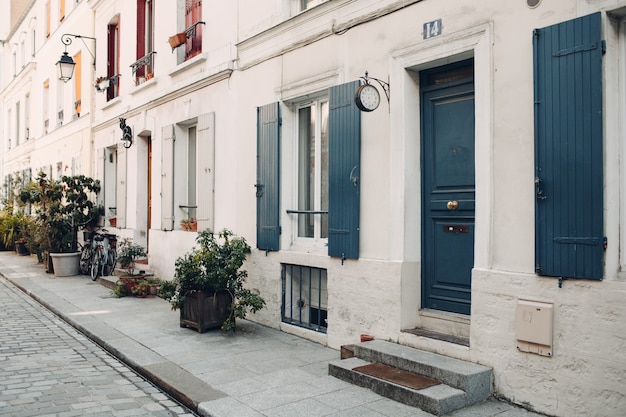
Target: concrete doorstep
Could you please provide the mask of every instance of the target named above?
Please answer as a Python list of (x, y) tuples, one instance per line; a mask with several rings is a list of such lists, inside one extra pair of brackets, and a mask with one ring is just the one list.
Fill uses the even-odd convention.
[[(378, 394), (402, 403), (419, 408), (432, 414), (441, 415), (476, 404), (488, 398), (491, 393), (491, 369), (483, 366), (412, 348), (380, 340), (374, 340), (354, 345), (352, 349), (354, 357), (347, 358), (339, 361), (334, 361), (329, 364), (329, 374), (345, 381), (370, 389)], [(363, 372), (363, 368), (371, 364), (381, 364), (390, 369), (381, 368), (383, 373), (399, 375), (405, 379), (411, 379), (407, 373), (415, 375), (415, 380), (419, 376), (430, 378), (442, 383), (431, 384), (421, 389), (412, 388), (405, 383), (399, 383), (396, 378), (374, 375)], [(392, 372), (393, 368), (402, 372)]]

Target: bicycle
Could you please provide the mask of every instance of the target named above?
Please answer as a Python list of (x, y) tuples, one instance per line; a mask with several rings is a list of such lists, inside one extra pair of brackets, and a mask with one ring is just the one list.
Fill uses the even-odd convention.
[(94, 282), (98, 276), (108, 276), (113, 270), (116, 263), (117, 253), (116, 249), (117, 243), (117, 236), (113, 234), (109, 234), (105, 228), (98, 231), (91, 231), (82, 249), (80, 263), (81, 273), (90, 275)]

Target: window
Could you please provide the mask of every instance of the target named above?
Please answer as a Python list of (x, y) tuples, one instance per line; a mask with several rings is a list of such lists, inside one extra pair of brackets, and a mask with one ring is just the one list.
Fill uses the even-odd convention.
[(114, 18), (114, 20), (107, 26), (107, 43), (108, 47), (107, 56), (107, 77), (109, 80), (109, 86), (107, 90), (107, 102), (119, 96), (119, 44), (120, 40), (119, 25), (119, 15)]
[(8, 149), (12, 149), (12, 129), (13, 123), (12, 114), (12, 110), (10, 107), (7, 112), (7, 116), (8, 124), (7, 128), (8, 138)]
[(214, 144), (215, 140), (214, 131), (215, 117), (214, 113), (208, 113), (178, 124), (163, 127), (162, 132), (162, 200), (162, 213), (161, 226), (162, 230), (168, 230), (181, 229), (180, 221), (194, 216), (198, 221), (198, 230), (213, 227), (214, 187)]
[(16, 102), (15, 113), (15, 124), (16, 128), (15, 133), (15, 143), (17, 147), (20, 143), (20, 129), (21, 131), (20, 122), (20, 102)]
[(282, 283), (282, 322), (326, 333), (327, 328), (327, 312), (328, 306), (327, 273), (325, 269), (296, 265), (283, 264), (281, 273)]
[[(359, 254), (360, 190), (360, 112), (352, 100), (360, 82), (355, 81), (330, 88), (328, 102), (322, 100), (298, 107), (295, 114), (297, 129), (294, 142), (298, 141), (297, 164), (298, 177), (294, 198), (287, 198), (282, 204), (280, 194), (281, 139), (280, 107), (278, 102), (257, 108), (257, 247), (262, 250), (271, 251), (280, 250), (281, 232), (281, 211), (285, 210), (294, 220), (294, 232), (295, 236), (328, 238), (328, 256), (357, 259)], [(328, 215), (327, 223), (321, 219), (326, 208)], [(290, 207), (293, 201), (298, 201), (298, 208)], [(300, 206), (308, 209), (300, 211)], [(286, 174), (293, 176), (293, 171)]]
[(50, 22), (51, 18), (50, 14), (51, 10), (50, 6), (50, 2), (48, 0), (45, 5), (45, 23), (46, 37), (48, 38), (50, 37), (51, 29), (51, 24)]
[(202, 51), (202, 25), (197, 24), (202, 21), (202, 0), (185, 0), (185, 25), (187, 33), (187, 41), (185, 47), (185, 61), (201, 53)]
[(57, 127), (61, 127), (63, 125), (64, 117), (65, 90), (65, 82), (61, 80), (57, 80), (57, 86), (56, 90), (57, 94), (56, 106), (57, 112)]
[(136, 57), (137, 61), (131, 65), (136, 86), (140, 84), (152, 76), (154, 63), (154, 23), (153, 0), (137, 0), (137, 27), (136, 46), (137, 44)]
[(49, 94), (49, 80), (45, 80), (43, 84), (43, 106), (42, 110), (43, 120), (44, 127), (43, 128), (44, 134), (47, 134), (49, 130), (49, 99), (50, 101)]
[(21, 68), (24, 68), (26, 61), (26, 52), (25, 41), (22, 41), (20, 44), (20, 64)]
[[(198, 164), (197, 159), (197, 125), (191, 126), (181, 126), (178, 130), (180, 133), (176, 138), (174, 145), (174, 173), (175, 183), (174, 194), (176, 217), (177, 221), (188, 218), (197, 217), (197, 168)], [(177, 229), (180, 225), (175, 226)]]
[(24, 109), (24, 115), (25, 135), (25, 140), (29, 140), (30, 138), (30, 94), (26, 94), (25, 98)]
[(297, 0), (299, 4), (299, 11), (303, 11), (311, 8), (318, 5), (325, 1), (326, 0)]
[(295, 218), (297, 222), (297, 237), (304, 238), (324, 239), (328, 237), (328, 100), (320, 100), (298, 108), (297, 115), (298, 128), (297, 149), (298, 158), (297, 169), (297, 192), (298, 206)]

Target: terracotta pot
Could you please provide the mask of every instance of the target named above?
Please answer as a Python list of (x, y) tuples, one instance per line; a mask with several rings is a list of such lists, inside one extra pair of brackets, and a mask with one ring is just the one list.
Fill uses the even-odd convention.
[(183, 32), (170, 37), (169, 36), (169, 41), (170, 45), (173, 49), (186, 43), (186, 38), (187, 40), (186, 34), (187, 33)]
[(111, 227), (116, 227), (117, 221), (116, 217), (111, 217), (110, 216), (109, 221)]
[(365, 342), (369, 341), (374, 340), (374, 337), (371, 335), (365, 334), (361, 334), (360, 336), (360, 340), (361, 342)]

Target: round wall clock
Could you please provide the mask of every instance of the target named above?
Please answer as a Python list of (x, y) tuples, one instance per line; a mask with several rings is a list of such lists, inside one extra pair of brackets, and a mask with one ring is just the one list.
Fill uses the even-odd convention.
[(380, 95), (376, 87), (368, 83), (362, 85), (357, 89), (355, 99), (355, 103), (361, 111), (370, 112), (374, 110), (379, 106), (380, 102)]

